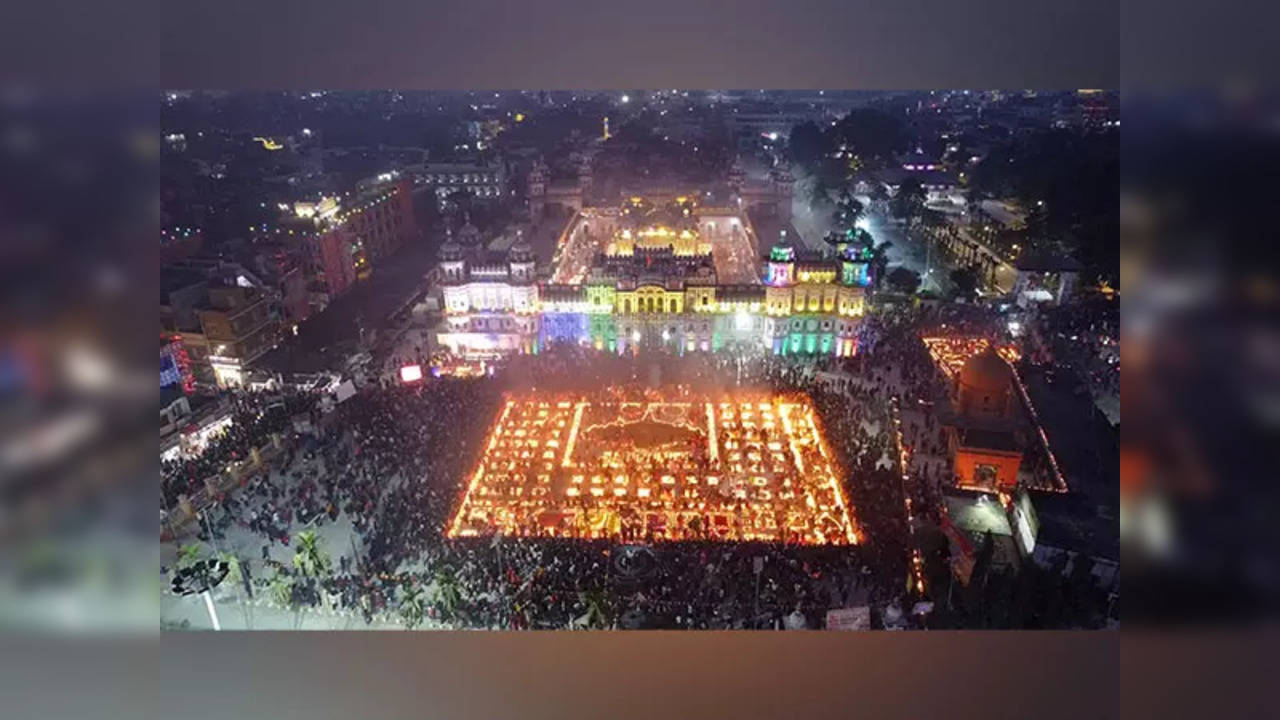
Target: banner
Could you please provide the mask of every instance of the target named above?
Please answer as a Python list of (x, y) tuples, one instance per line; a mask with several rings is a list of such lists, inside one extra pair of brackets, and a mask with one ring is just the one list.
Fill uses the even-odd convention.
[(941, 530), (948, 538), (951, 548), (951, 563), (953, 572), (963, 585), (967, 585), (974, 566), (974, 550), (972, 545), (965, 534), (953, 524), (948, 514), (943, 512), (939, 525)]
[(860, 630), (867, 630), (871, 629), (870, 607), (860, 607), (833, 609), (827, 612), (826, 626), (828, 630), (845, 630), (849, 631)]

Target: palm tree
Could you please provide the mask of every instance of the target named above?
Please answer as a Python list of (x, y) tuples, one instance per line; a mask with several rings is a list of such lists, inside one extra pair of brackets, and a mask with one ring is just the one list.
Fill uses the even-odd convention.
[(422, 623), (426, 613), (425, 600), (421, 587), (415, 585), (408, 588), (405, 592), (400, 604), (400, 614), (407, 628), (413, 629)]
[(432, 585), (432, 601), (436, 606), (442, 618), (449, 622), (453, 622), (458, 618), (462, 603), (462, 596), (459, 588), (456, 573), (451, 565), (443, 565), (434, 573)]
[(328, 555), (319, 547), (318, 538), (314, 531), (308, 530), (299, 533), (296, 538), (296, 550), (293, 560), (294, 566), (309, 577), (318, 577), (329, 572), (331, 565), (331, 561)]
[(224, 581), (238, 585), (243, 583), (243, 569), (241, 560), (237, 555), (224, 551), (216, 554), (219, 560), (226, 563), (229, 569)]
[(583, 617), (585, 626), (591, 629), (607, 629), (612, 625), (611, 612), (608, 601), (603, 590), (599, 588), (594, 588), (580, 593), (580, 600), (586, 605), (586, 612)]
[(291, 607), (293, 604), (294, 594), (293, 590), (294, 580), (291, 576), (284, 572), (277, 570), (270, 582), (269, 589), (270, 597), (278, 604), (284, 607)]
[(301, 623), (301, 600), (299, 596), (297, 579), (278, 568), (270, 583), (269, 588), (270, 596), (275, 603), (285, 609), (292, 610), (294, 614), (294, 629), (298, 628)]
[(180, 570), (187, 568), (201, 560), (205, 549), (201, 544), (197, 543), (181, 546), (177, 550), (177, 555), (174, 565), (175, 569)]

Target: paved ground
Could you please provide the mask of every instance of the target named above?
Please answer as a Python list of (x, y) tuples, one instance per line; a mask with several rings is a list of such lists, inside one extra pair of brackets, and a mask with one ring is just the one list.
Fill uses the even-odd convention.
[[(216, 599), (227, 611), (220, 614), (225, 628), (236, 622), (242, 627), (258, 618), (253, 628), (293, 629), (295, 621), (303, 623), (304, 629), (338, 629), (331, 624), (350, 622), (350, 613), (303, 615), (300, 621), (292, 611), (272, 607), (270, 601), (262, 597), (255, 598), (256, 603), (245, 609), (247, 599), (241, 586), (228, 583), (218, 589)], [(262, 548), (267, 545), (269, 559), (291, 566), (295, 549), (293, 543), (287, 546), (277, 542), (267, 543), (261, 535), (233, 524), (225, 532), (224, 536), (204, 545), (212, 552), (231, 552), (246, 561), (251, 578), (268, 578), (274, 573), (263, 559)], [(287, 531), (292, 539), (305, 529), (316, 532), (320, 546), (337, 568), (341, 556), (351, 558), (363, 551), (362, 542), (345, 513), (340, 513), (336, 521), (330, 521), (327, 516), (306, 524), (294, 521)], [(161, 609), (162, 623), (181, 623), (184, 619), (194, 628), (209, 627), (208, 615), (201, 598), (177, 598), (165, 592)], [(293, 465), (283, 471), (272, 469), (272, 483), (290, 489), (302, 481), (293, 478), (294, 472), (308, 473), (312, 468), (323, 474), (330, 471), (319, 458), (310, 461), (300, 452)], [(160, 551), (161, 565), (171, 566), (180, 545), (197, 542), (196, 538), (186, 538), (176, 543), (162, 543)], [(391, 490), (406, 479), (393, 475), (385, 484), (377, 506), (379, 514)], [(238, 490), (236, 500), (245, 501), (252, 498), (245, 490)], [(355, 621), (363, 628), (363, 619), (355, 612)]]
[[(308, 608), (297, 610), (282, 608), (262, 598), (246, 602), (242, 596), (231, 593), (220, 593), (215, 600), (215, 608), (222, 630), (406, 630), (397, 616), (386, 614), (375, 615), (373, 622), (366, 624), (360, 613)], [(187, 630), (212, 630), (213, 626), (202, 596), (177, 597), (167, 594), (163, 598), (161, 611), (162, 629)], [(421, 629), (439, 629), (425, 622)]]

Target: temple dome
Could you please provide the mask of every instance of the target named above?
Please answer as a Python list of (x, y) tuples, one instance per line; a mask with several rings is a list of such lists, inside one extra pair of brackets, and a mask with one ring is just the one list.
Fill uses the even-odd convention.
[(1002, 393), (1009, 390), (1012, 380), (1012, 371), (1008, 364), (992, 347), (988, 346), (986, 350), (970, 358), (964, 365), (960, 373), (959, 379), (960, 387), (992, 393)]

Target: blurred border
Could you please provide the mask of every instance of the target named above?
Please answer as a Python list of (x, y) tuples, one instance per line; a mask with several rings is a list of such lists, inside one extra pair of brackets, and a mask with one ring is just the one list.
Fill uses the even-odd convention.
[[(33, 617), (11, 616), (3, 676), (13, 716), (139, 716), (124, 709), (154, 697), (153, 711), (212, 716), (261, 714), (264, 707), (289, 708), (289, 714), (546, 714), (702, 714), (750, 708), (758, 715), (868, 714), (1111, 717), (1116, 634), (776, 635), (654, 635), (168, 636), (157, 646), (130, 636), (156, 624), (134, 607), (134, 624), (114, 620), (152, 592), (129, 571), (152, 568), (155, 458), (151, 425), (130, 425), (152, 407), (127, 380), (138, 367), (131, 348), (151, 348), (154, 222), (145, 169), (155, 114), (119, 92), (125, 86), (241, 88), (328, 87), (1117, 87), (1122, 57), (1129, 87), (1157, 83), (1167, 92), (1143, 100), (1176, 112), (1153, 118), (1140, 148), (1126, 143), (1122, 300), (1126, 373), (1124, 430), (1127, 551), (1126, 626), (1145, 620), (1151, 631), (1126, 635), (1118, 665), (1126, 674), (1125, 717), (1210, 711), (1232, 717), (1267, 714), (1249, 703), (1268, 665), (1255, 659), (1269, 643), (1275, 605), (1273, 449), (1275, 414), (1274, 268), (1269, 257), (1276, 119), (1272, 97), (1247, 89), (1270, 54), (1256, 7), (1236, 14), (1181, 1), (1063, 3), (996, 0), (934, 4), (908, 0), (852, 9), (845, 3), (583, 3), (546, 5), (476, 2), (444, 9), (422, 2), (372, 2), (317, 13), (317, 3), (235, 3), (121, 9), (58, 1), (13, 9), (6, 35), (5, 92), (0, 230), (3, 234), (5, 379), (21, 366), (21, 392), (6, 396), (4, 439), (30, 472), (4, 476), (2, 578), (20, 581), (0, 609), (23, 597)], [(71, 606), (48, 588), (87, 577), (97, 585)], [(33, 622), (50, 620), (76, 632), (60, 639), (28, 637)], [(44, 706), (22, 701), (14, 689), (44, 695)], [(68, 86), (98, 86), (88, 93), (50, 92)]]

